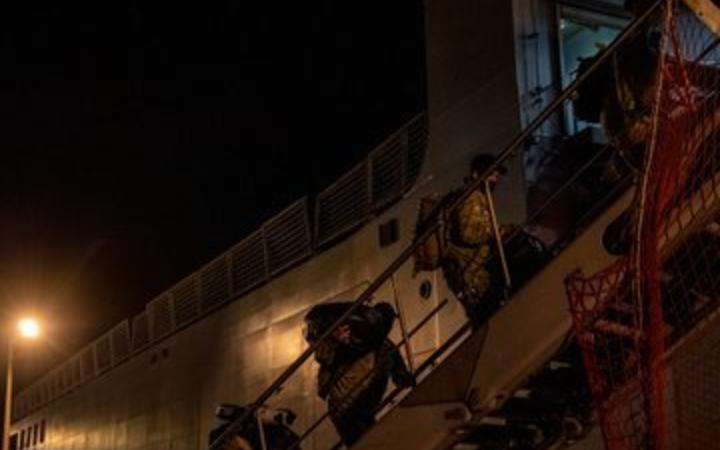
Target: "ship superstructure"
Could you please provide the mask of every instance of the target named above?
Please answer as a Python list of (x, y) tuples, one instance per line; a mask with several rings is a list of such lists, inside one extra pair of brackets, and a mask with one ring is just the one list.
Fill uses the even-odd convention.
[[(338, 439), (326, 420), (326, 405), (316, 397), (316, 364), (309, 358), (302, 333), (303, 315), (314, 305), (331, 300), (384, 299), (397, 305), (405, 330), (396, 327), (392, 335), (420, 380), (415, 389), (390, 393), (375, 427), (352, 448), (474, 449), (541, 448), (575, 445), (580, 449), (602, 448), (602, 437), (573, 330), (565, 283), (571, 272), (596, 273), (617, 259), (603, 248), (602, 237), (608, 226), (632, 203), (637, 177), (630, 171), (609, 177), (602, 169), (613, 153), (600, 125), (578, 121), (573, 112), (573, 92), (596, 67), (578, 75), (580, 58), (589, 58), (605, 46), (608, 61), (651, 16), (632, 18), (617, 0), (488, 0), (428, 0), (425, 5), (428, 108), (370, 152), (366, 159), (314, 198), (302, 198), (232, 248), (149, 303), (145, 311), (115, 327), (15, 397), (12, 445), (14, 449), (205, 449), (216, 403), (253, 403), (260, 397), (267, 406), (291, 408), (298, 414), (297, 430), (303, 435), (302, 449), (331, 449)], [(554, 258), (524, 286), (513, 285), (511, 271), (506, 278), (508, 297), (481, 329), (473, 331), (439, 271), (413, 274), (411, 257), (419, 199), (461, 187), (472, 157), (481, 152), (496, 154), (511, 171), (492, 196), (497, 222), (519, 224), (546, 243)]]

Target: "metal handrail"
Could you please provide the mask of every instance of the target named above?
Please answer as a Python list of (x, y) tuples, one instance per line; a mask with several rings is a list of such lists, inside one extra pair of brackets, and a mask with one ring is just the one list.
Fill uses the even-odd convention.
[[(208, 450), (221, 450), (227, 439), (237, 434), (254, 411), (263, 405), (275, 394), (280, 391), (285, 383), (313, 354), (324, 340), (329, 338), (337, 328), (343, 324), (359, 307), (369, 302), (373, 296), (392, 275), (407, 261), (411, 258), (417, 249), (441, 227), (442, 221), (440, 217), (435, 217), (416, 237), (414, 241), (392, 261), (359, 296), (351, 307), (343, 314), (311, 345), (292, 363), (286, 368), (270, 386), (263, 391), (243, 414), (237, 419), (210, 445)], [(480, 188), (488, 177), (502, 166), (504, 162), (515, 156), (515, 152), (522, 146), (543, 123), (560, 109), (575, 93), (578, 87), (583, 83), (610, 58), (617, 49), (635, 34), (666, 1), (657, 0), (645, 13), (632, 21), (609, 46), (602, 50), (590, 67), (573, 82), (500, 152), (493, 163), (478, 177), (468, 184), (461, 193), (446, 206), (445, 211), (455, 211), (476, 190)]]

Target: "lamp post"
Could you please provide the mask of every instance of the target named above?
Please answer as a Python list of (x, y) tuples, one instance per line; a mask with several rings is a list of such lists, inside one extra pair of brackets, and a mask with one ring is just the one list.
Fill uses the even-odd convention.
[[(7, 335), (7, 351), (6, 374), (5, 399), (4, 407), (3, 424), (2, 450), (9, 450), (9, 437), (12, 406), (13, 365), (13, 341), (15, 336), (12, 332)], [(22, 319), (17, 323), (19, 333), (23, 338), (34, 339), (39, 335), (39, 326), (36, 320), (30, 319)]]

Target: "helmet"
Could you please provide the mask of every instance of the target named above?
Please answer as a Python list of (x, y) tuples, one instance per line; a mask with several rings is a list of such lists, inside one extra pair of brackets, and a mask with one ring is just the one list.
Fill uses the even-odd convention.
[[(487, 153), (481, 153), (474, 157), (471, 163), (471, 171), (475, 172), (479, 175), (486, 171), (488, 169), (495, 163), (496, 159), (495, 157)], [(504, 165), (499, 165), (495, 168), (499, 173), (503, 175), (507, 173), (507, 169)]]
[(233, 404), (219, 404), (216, 408), (215, 412), (215, 416), (220, 420), (230, 422), (235, 420), (241, 416), (245, 412), (247, 408)]

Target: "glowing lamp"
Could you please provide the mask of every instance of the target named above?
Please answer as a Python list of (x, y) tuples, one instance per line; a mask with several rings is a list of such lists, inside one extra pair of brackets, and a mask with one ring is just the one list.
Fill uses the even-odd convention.
[(35, 338), (40, 334), (39, 325), (37, 321), (33, 319), (21, 319), (18, 323), (18, 328), (21, 335), (26, 338)]

